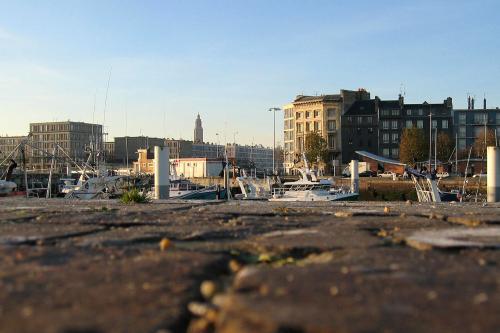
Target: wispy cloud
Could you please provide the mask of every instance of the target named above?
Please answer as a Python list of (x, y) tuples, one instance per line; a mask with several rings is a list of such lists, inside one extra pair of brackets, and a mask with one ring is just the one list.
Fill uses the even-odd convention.
[(7, 44), (5, 43), (14, 44), (26, 44), (26, 40), (20, 36), (0, 26), (0, 44)]

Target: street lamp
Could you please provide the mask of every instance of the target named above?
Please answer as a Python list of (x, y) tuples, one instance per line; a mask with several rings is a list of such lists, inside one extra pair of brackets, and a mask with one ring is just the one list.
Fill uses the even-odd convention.
[(216, 133), (217, 141), (216, 150), (217, 154), (217, 158), (219, 158), (219, 133)]
[(428, 169), (429, 174), (431, 173), (431, 169), (432, 151), (432, 111), (429, 107), (429, 120), (430, 118), (429, 125), (429, 137), (430, 135), (429, 142), (429, 158), (428, 163), (429, 171)]
[(281, 109), (276, 107), (269, 108), (269, 112), (273, 112), (273, 164), (272, 162), (273, 168), (273, 175), (275, 172), (275, 141), (276, 143), (275, 136), (276, 138), (275, 129), (275, 117), (276, 111), (281, 111)]

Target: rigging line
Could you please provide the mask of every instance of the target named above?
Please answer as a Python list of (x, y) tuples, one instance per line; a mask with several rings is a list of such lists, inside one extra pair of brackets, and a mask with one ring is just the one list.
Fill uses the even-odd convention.
[(110, 69), (107, 84), (105, 99), (103, 115), (103, 126), (105, 125), (106, 117), (107, 104), (109, 91), (110, 82), (112, 70), (112, 67), (110, 67)]

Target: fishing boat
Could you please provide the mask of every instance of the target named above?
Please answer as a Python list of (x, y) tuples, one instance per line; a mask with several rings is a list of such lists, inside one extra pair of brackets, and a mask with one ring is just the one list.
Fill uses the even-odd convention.
[(88, 200), (93, 199), (101, 199), (108, 198), (119, 195), (121, 192), (121, 188), (120, 184), (122, 177), (120, 176), (102, 176), (90, 177), (86, 179), (82, 175), (76, 185), (68, 185), (63, 187), (62, 191), (66, 193), (65, 198), (72, 198)]
[(5, 178), (4, 180), (0, 180), (0, 195), (4, 196), (6, 195), (13, 194), (17, 189), (17, 184), (14, 182), (10, 181), (13, 171), (17, 166), (17, 164), (12, 158), (11, 160), (7, 170), (5, 173)]
[(416, 170), (410, 168), (406, 170), (411, 177), (414, 184), (417, 196), (419, 202), (443, 202), (460, 201), (461, 197), (460, 191), (453, 191), (449, 192), (443, 191), (439, 188), (437, 181), (428, 174), (421, 173)]
[(286, 182), (272, 190), (272, 196), (268, 201), (334, 201), (357, 200), (359, 193), (353, 192), (349, 189), (344, 187), (336, 187), (331, 180), (323, 179), (318, 179), (316, 172), (310, 169), (305, 154), (303, 154), (304, 166), (303, 168), (297, 168), (301, 175), (299, 180), (291, 182)]
[(247, 176), (246, 172), (242, 169), (242, 176), (236, 178), (241, 191), (241, 193), (235, 196), (236, 199), (249, 200), (269, 200), (271, 191), (271, 186), (268, 178), (266, 178), (265, 185), (262, 184), (262, 181), (259, 182), (257, 178)]
[(15, 192), (17, 188), (17, 184), (14, 182), (9, 181), (5, 180), (0, 180), (0, 195), (4, 196), (7, 195), (11, 194)]

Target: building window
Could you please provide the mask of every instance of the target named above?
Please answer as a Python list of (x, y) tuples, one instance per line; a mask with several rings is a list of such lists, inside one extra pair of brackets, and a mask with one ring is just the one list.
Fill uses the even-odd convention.
[(384, 116), (389, 116), (390, 114), (390, 110), (386, 110), (385, 109), (381, 110), (381, 115)]
[(392, 124), (392, 129), (398, 129), (398, 121), (396, 120), (392, 120), (391, 126)]
[(314, 116), (315, 118), (319, 117), (320, 110), (314, 110)]
[(383, 148), (383, 155), (385, 156), (389, 156), (390, 152), (389, 148)]
[(366, 124), (367, 124), (371, 125), (372, 123), (372, 117), (370, 116), (368, 116), (364, 119), (366, 120)]
[(412, 114), (412, 110), (411, 109), (407, 109), (406, 112), (407, 116), (411, 116)]
[(319, 131), (319, 123), (320, 122), (316, 121), (314, 123), (314, 131), (317, 132)]
[(466, 126), (459, 126), (458, 131), (458, 136), (460, 137), (464, 137), (465, 139), (466, 135)]
[(475, 115), (474, 113), (474, 123), (477, 124), (483, 124), (487, 123), (487, 114), (480, 113), (476, 113)]
[(336, 129), (336, 121), (334, 120), (328, 120), (328, 130), (331, 131), (335, 131)]
[(398, 109), (393, 109), (392, 112), (392, 116), (399, 116), (400, 114), (400, 110)]
[(399, 134), (397, 133), (392, 133), (392, 142), (394, 143), (398, 143), (399, 139)]
[(418, 109), (418, 114), (419, 116), (423, 116), (423, 109)]
[(383, 133), (383, 143), (389, 143), (389, 133)]
[(336, 114), (336, 109), (334, 108), (330, 109), (327, 109), (327, 116), (330, 118), (335, 118)]
[(479, 138), (479, 137), (483, 138), (484, 136), (484, 131), (483, 127), (474, 127), (474, 137)]
[[(500, 112), (497, 112), (496, 115), (496, 125), (500, 125)], [(499, 132), (498, 134), (500, 134)]]
[(352, 124), (352, 117), (348, 116), (350, 117), (347, 117), (347, 122), (350, 124)]
[(306, 125), (306, 133), (310, 131), (310, 122), (307, 122)]
[(423, 129), (424, 125), (423, 127), (423, 120), (417, 120), (417, 128), (422, 129)]
[(385, 120), (383, 122), (382, 120), (383, 129), (389, 129), (389, 121)]
[(399, 149), (397, 148), (393, 148), (392, 151), (392, 156), (393, 158), (397, 158), (399, 154)]
[(465, 126), (466, 122), (466, 115), (463, 111), (463, 113), (459, 113), (459, 124), (464, 124)]
[(310, 118), (310, 111), (306, 111), (305, 114), (305, 118), (308, 119)]
[(328, 145), (329, 149), (335, 149), (335, 136), (333, 134), (329, 134), (328, 137)]
[(411, 120), (406, 120), (406, 124), (405, 127), (408, 128), (413, 128), (413, 121)]
[(442, 129), (448, 129), (448, 120), (442, 120)]
[(296, 119), (301, 119), (302, 117), (302, 113), (300, 112), (296, 112)]
[(357, 119), (357, 124), (360, 125), (362, 124), (363, 118), (364, 117), (358, 116)]
[(432, 128), (435, 129), (437, 128), (437, 120), (432, 120)]
[(462, 150), (465, 149), (466, 149), (466, 140), (464, 139), (459, 139), (458, 142), (458, 149)]

